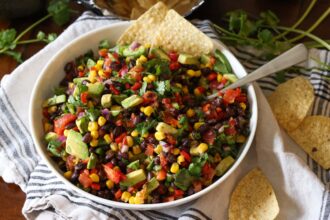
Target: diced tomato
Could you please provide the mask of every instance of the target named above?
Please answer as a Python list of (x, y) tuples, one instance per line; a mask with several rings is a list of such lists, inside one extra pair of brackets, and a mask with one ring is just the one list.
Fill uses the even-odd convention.
[(207, 142), (207, 143), (212, 145), (214, 143), (216, 136), (215, 132), (212, 130), (208, 130), (210, 131), (204, 132), (202, 136), (204, 141)]
[(172, 52), (168, 52), (170, 53), (168, 54), (171, 60), (171, 61), (176, 62), (178, 60), (178, 56), (179, 56), (177, 52), (171, 51)]
[(164, 168), (167, 164), (168, 161), (167, 160), (163, 153), (160, 153), (159, 157), (160, 159), (160, 165)]
[(120, 188), (115, 194), (116, 195), (114, 195), (117, 200), (119, 200), (121, 198), (122, 192)]
[(179, 189), (175, 189), (174, 192), (174, 198), (177, 199), (182, 198), (184, 194), (184, 191)]
[(128, 70), (128, 68), (125, 64), (120, 70), (119, 72), (119, 76), (122, 77), (127, 74)]
[(74, 171), (75, 161), (74, 163), (75, 157), (71, 155), (69, 155), (66, 159), (66, 165), (67, 169), (72, 171), (73, 169)]
[(183, 150), (181, 150), (180, 154), (184, 157), (186, 161), (190, 162), (191, 161), (191, 157), (190, 154)]
[(154, 149), (152, 145), (150, 144), (148, 144), (146, 148), (145, 153), (147, 156), (152, 156), (154, 151)]
[(141, 88), (142, 84), (141, 82), (137, 82), (130, 88), (134, 91), (135, 91)]
[(91, 186), (92, 189), (96, 190), (100, 190), (100, 184), (98, 183), (92, 183)]
[(55, 133), (60, 134), (58, 135), (63, 135), (64, 129), (65, 131), (65, 126), (72, 122), (73, 121), (75, 121), (77, 117), (75, 115), (71, 114), (66, 114), (64, 115), (59, 118), (55, 120), (54, 121), (54, 129)]
[(236, 97), (238, 97), (241, 93), (241, 92), (240, 88), (235, 88), (237, 89), (229, 89), (225, 91), (223, 98), (224, 101), (228, 103), (233, 103), (235, 101)]
[(202, 111), (206, 113), (207, 112), (209, 112), (211, 108), (211, 104), (209, 103), (206, 104), (202, 106)]
[(117, 89), (116, 88), (112, 83), (110, 86), (110, 90), (111, 90), (113, 94), (118, 95), (120, 94), (120, 91)]
[(163, 202), (167, 202), (174, 201), (175, 200), (174, 196), (167, 196), (169, 197), (165, 197), (163, 200)]
[(98, 52), (99, 56), (104, 57), (108, 56), (107, 55), (108, 50), (106, 49), (100, 49)]
[(171, 62), (169, 67), (171, 71), (174, 71), (179, 69), (180, 68), (180, 64), (177, 62)]
[(237, 132), (235, 128), (236, 127), (230, 127), (225, 129), (225, 134), (228, 135), (235, 135)]
[(158, 171), (156, 178), (157, 180), (162, 181), (166, 179), (166, 171), (164, 169), (160, 169), (162, 170)]
[(82, 103), (86, 104), (88, 100), (87, 101), (88, 94), (87, 90), (86, 92), (83, 92), (80, 94), (80, 98)]
[(206, 162), (203, 167), (202, 170), (202, 174), (205, 179), (205, 180), (209, 181), (212, 180), (215, 174), (215, 171), (208, 162)]
[(169, 98), (163, 98), (162, 101), (162, 105), (163, 103), (166, 109), (172, 108), (171, 99)]
[(103, 166), (103, 167), (108, 179), (109, 179), (115, 183), (117, 184), (122, 180), (126, 179), (126, 176), (118, 169), (108, 167), (110, 166), (104, 165)]
[(80, 76), (78, 77), (84, 77), (85, 75), (86, 74), (82, 71), (79, 71), (78, 75)]
[(121, 134), (115, 139), (115, 141), (117, 144), (121, 143), (126, 136), (126, 132)]
[(217, 79), (217, 74), (214, 72), (210, 73), (207, 77), (207, 78), (209, 81), (213, 81), (213, 80)]
[(131, 77), (137, 81), (138, 82), (142, 80), (142, 75), (140, 71), (138, 72), (139, 71), (134, 71), (131, 73)]
[(130, 87), (131, 87), (129, 83), (125, 83), (125, 89), (130, 89)]
[(168, 113), (165, 113), (163, 119), (164, 122), (174, 127), (178, 126), (179, 123), (178, 120), (173, 117)]
[(93, 182), (90, 177), (86, 173), (82, 172), (79, 176), (78, 181), (79, 179), (79, 181), (85, 189), (86, 188), (87, 188), (91, 186)]
[(152, 103), (156, 101), (157, 101), (157, 95), (156, 93), (151, 91), (147, 91), (147, 92), (143, 94), (142, 98), (144, 99), (144, 103), (147, 104)]
[(166, 135), (166, 140), (169, 144), (174, 145), (176, 145), (177, 141), (175, 137), (169, 134)]
[(230, 127), (234, 127), (237, 123), (235, 119), (231, 118), (230, 118), (228, 122)]
[(240, 96), (236, 97), (235, 101), (240, 102), (238, 103), (244, 102), (242, 103), (247, 103), (247, 98), (245, 94), (241, 94)]
[(127, 191), (132, 194), (133, 193), (137, 192), (136, 191), (135, 187), (131, 186), (129, 187), (128, 187)]
[[(130, 72), (141, 73), (144, 69), (144, 67), (142, 66), (134, 66), (130, 71)], [(135, 78), (134, 75), (133, 78)]]

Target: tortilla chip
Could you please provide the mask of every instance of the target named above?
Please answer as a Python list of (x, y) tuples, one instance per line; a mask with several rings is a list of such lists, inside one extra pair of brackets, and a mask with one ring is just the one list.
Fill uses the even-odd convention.
[(155, 45), (159, 46), (168, 51), (173, 50), (178, 51), (181, 53), (185, 53), (193, 55), (197, 55), (206, 54), (210, 53), (213, 49), (213, 43), (211, 39), (185, 19), (174, 10), (169, 10), (160, 28), (157, 36), (155, 40)]
[(142, 44), (150, 43), (151, 45), (154, 41), (155, 35), (160, 25), (163, 21), (165, 17), (168, 10), (167, 6), (162, 2), (158, 2), (140, 17), (135, 21), (133, 23), (122, 35), (119, 39), (117, 43), (122, 44), (128, 44), (134, 42), (132, 41), (136, 41)]
[(277, 200), (273, 189), (271, 185), (267, 179), (263, 174), (259, 168), (256, 168), (251, 171), (240, 181), (232, 194), (230, 202), (229, 213), (229, 220), (239, 220), (254, 219), (271, 220), (275, 219), (279, 212), (279, 208)]
[(291, 131), (297, 128), (303, 120), (309, 113), (314, 101), (314, 91), (312, 86), (308, 80), (303, 77), (296, 77), (284, 83), (279, 85), (275, 91), (269, 96), (268, 100), (273, 112), (279, 123), (286, 131)]
[(291, 137), (295, 140), (295, 142), (303, 148), (305, 152), (309, 154), (311, 158), (312, 158), (320, 165), (325, 169), (330, 169), (330, 118), (323, 116), (307, 116), (303, 121), (297, 129), (289, 133)]

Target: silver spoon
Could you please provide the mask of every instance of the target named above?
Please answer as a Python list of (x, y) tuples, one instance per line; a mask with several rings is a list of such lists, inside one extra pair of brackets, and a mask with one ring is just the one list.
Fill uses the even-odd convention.
[[(235, 82), (224, 88), (219, 91), (223, 92), (229, 89), (231, 89), (239, 87), (257, 80), (264, 77), (268, 75), (282, 70), (292, 66), (305, 60), (308, 58), (308, 52), (306, 48), (303, 44), (299, 44), (294, 47), (275, 58), (257, 69), (244, 77), (239, 79)], [(218, 92), (211, 95), (207, 96), (207, 99), (211, 99), (216, 97), (218, 96)]]

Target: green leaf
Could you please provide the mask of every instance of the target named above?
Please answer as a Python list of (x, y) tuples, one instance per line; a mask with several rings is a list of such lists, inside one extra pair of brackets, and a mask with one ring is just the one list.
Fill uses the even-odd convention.
[(53, 0), (51, 1), (50, 1), (47, 11), (51, 14), (53, 19), (58, 25), (62, 25), (69, 21), (70, 17), (69, 2), (69, 0)]
[(175, 175), (175, 179), (174, 184), (179, 188), (185, 191), (189, 188), (192, 183), (192, 182), (194, 178), (190, 175), (188, 170), (184, 168), (183, 169), (179, 169), (181, 170)]
[(90, 108), (86, 110), (87, 115), (91, 121), (97, 121), (97, 120), (101, 113), (100, 110), (94, 108)]
[(95, 61), (92, 59), (88, 59), (87, 62), (87, 66), (89, 69), (96, 65)]
[(39, 31), (37, 34), (37, 39), (42, 40), (44, 40), (46, 38), (46, 34), (42, 31)]
[(258, 34), (258, 39), (263, 43), (269, 44), (270, 43), (273, 41), (273, 35), (270, 30), (266, 29), (261, 30)]
[(46, 42), (49, 43), (53, 41), (57, 38), (57, 34), (55, 33), (52, 33), (48, 34)]
[(158, 123), (156, 120), (150, 120), (152, 121), (148, 121), (142, 122), (136, 125), (136, 129), (141, 135), (142, 136), (147, 133), (150, 129), (155, 127)]
[(110, 48), (110, 44), (108, 40), (104, 39), (105, 40), (100, 41), (99, 45), (99, 49), (109, 49)]
[(16, 30), (14, 29), (8, 29), (0, 31), (0, 49), (8, 48), (13, 49), (16, 47), (16, 43), (15, 45), (14, 41), (16, 37)]
[(53, 90), (54, 94), (56, 95), (60, 95), (65, 94), (66, 90), (66, 87), (55, 87)]
[(278, 25), (279, 21), (279, 19), (272, 11), (268, 10), (260, 13), (260, 17), (264, 24), (269, 25), (274, 27), (274, 26)]
[(15, 51), (5, 51), (4, 54), (5, 54), (12, 57), (14, 59), (19, 63), (22, 63), (23, 61), (21, 55), (23, 55), (19, 52)]
[(58, 148), (61, 146), (61, 142), (57, 140), (51, 140), (48, 144), (47, 148), (50, 153), (54, 156), (59, 157), (61, 157), (61, 150)]

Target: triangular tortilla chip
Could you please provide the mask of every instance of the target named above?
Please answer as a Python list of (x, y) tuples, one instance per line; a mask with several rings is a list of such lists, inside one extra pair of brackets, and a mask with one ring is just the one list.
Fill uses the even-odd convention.
[(291, 137), (295, 140), (295, 142), (303, 148), (305, 152), (309, 154), (313, 159), (325, 169), (330, 169), (330, 118), (323, 116), (307, 116), (303, 121), (296, 130), (289, 133)]
[(135, 41), (142, 44), (146, 44), (147, 43), (152, 44), (154, 41), (155, 36), (158, 29), (160, 25), (163, 21), (165, 17), (168, 10), (167, 6), (162, 2), (158, 2), (135, 21), (133, 21), (133, 23), (122, 35), (119, 39), (117, 43), (122, 44), (127, 44), (131, 43)]
[(246, 175), (239, 183), (232, 194), (230, 202), (229, 213), (229, 220), (244, 220), (248, 219), (265, 220), (274, 220), (279, 212), (279, 208), (277, 200), (273, 189), (271, 185), (267, 179), (263, 174), (259, 168), (255, 168)]
[(167, 13), (163, 23), (161, 25), (157, 36), (155, 41), (155, 45), (159, 46), (168, 51), (173, 50), (178, 51), (181, 53), (185, 53), (193, 55), (197, 55), (206, 54), (210, 53), (213, 49), (213, 43), (211, 39), (185, 19), (174, 10), (169, 10)]

